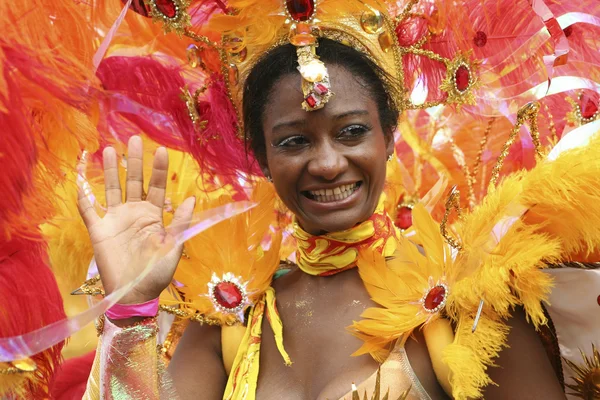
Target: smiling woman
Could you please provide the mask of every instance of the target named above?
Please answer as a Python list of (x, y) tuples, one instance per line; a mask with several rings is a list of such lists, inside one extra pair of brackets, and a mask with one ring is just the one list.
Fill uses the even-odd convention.
[[(307, 113), (297, 106), (304, 101), (300, 83), (302, 78), (294, 65), (295, 48), (291, 45), (282, 46), (266, 55), (256, 66), (247, 79), (244, 99), (244, 117), (247, 137), (265, 175), (272, 178), (279, 195), (288, 208), (293, 212), (303, 228), (313, 234), (346, 230), (369, 218), (373, 213), (383, 190), (386, 174), (386, 162), (393, 153), (393, 135), (399, 114), (377, 73), (384, 73), (362, 53), (326, 38), (319, 42), (317, 53), (322, 61), (328, 65), (335, 94), (325, 108)], [(261, 88), (259, 93), (251, 88)], [(274, 74), (267, 71), (279, 71)]]
[[(79, 211), (87, 229), (99, 276), (86, 281), (81, 291), (111, 293), (123, 282), (131, 282), (169, 248), (144, 278), (98, 320), (99, 343), (84, 399), (120, 399), (347, 400), (366, 397), (411, 400), (446, 399), (563, 399), (566, 386), (596, 394), (597, 331), (554, 325), (544, 304), (557, 281), (543, 269), (568, 265), (597, 269), (600, 252), (600, 197), (598, 139), (569, 139), (546, 157), (543, 146), (554, 147), (564, 126), (550, 121), (543, 137), (536, 119), (543, 109), (551, 121), (550, 106), (530, 102), (539, 85), (552, 80), (552, 71), (575, 78), (576, 67), (560, 70), (567, 34), (539, 3), (498, 0), (417, 1), (341, 0), (133, 0), (112, 26), (103, 27), (102, 9), (88, 13), (96, 33), (111, 32), (100, 48), (112, 55), (93, 68), (99, 84), (83, 91), (97, 102), (85, 109), (91, 125), (107, 131), (100, 154), (90, 154), (74, 176), (83, 184), (78, 197)], [(255, 207), (191, 238), (192, 212), (230, 203), (236, 199), (253, 200)], [(575, 347), (589, 347), (584, 368), (573, 367), (580, 376), (573, 381), (563, 367), (577, 364)], [(580, 104), (569, 115), (583, 125), (595, 117), (580, 111), (596, 98), (579, 95)], [(156, 25), (140, 23), (149, 16), (186, 40), (186, 44), (160, 36)], [(90, 167), (99, 159), (103, 165), (105, 195), (95, 192), (97, 173)], [(554, 2), (553, 11), (580, 18), (571, 2)], [(143, 147), (154, 141), (166, 147), (155, 146), (151, 164), (145, 164)], [(510, 150), (517, 137), (523, 142), (521, 151), (511, 160)], [(448, 181), (467, 189), (461, 203), (459, 190), (446, 190)], [(555, 65), (549, 65), (548, 48), (556, 48)], [(599, 65), (596, 52), (580, 52)], [(26, 115), (39, 116), (39, 100)], [(494, 116), (482, 131), (479, 119)], [(25, 83), (30, 81), (30, 71), (22, 65)], [(153, 57), (136, 56), (151, 50), (159, 52)], [(521, 134), (529, 122), (531, 140)], [(188, 162), (181, 152), (191, 153), (196, 163)], [(554, 46), (542, 45), (550, 33)], [(117, 147), (127, 137), (127, 150)], [(541, 49), (531, 56), (534, 43)]]

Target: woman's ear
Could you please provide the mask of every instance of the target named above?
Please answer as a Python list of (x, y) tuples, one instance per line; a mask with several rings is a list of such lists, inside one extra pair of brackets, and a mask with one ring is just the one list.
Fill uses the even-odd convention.
[(385, 133), (385, 138), (386, 150), (388, 157), (392, 156), (394, 154), (395, 146), (394, 136), (394, 132), (395, 131), (391, 130), (390, 131)]

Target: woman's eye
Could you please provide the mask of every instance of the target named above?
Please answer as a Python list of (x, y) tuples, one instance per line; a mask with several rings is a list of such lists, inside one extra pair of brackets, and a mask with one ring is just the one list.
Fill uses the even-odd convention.
[(343, 138), (356, 138), (361, 136), (370, 130), (370, 128), (366, 126), (356, 124), (358, 125), (351, 125), (342, 129), (339, 136)]
[(284, 139), (277, 143), (276, 147), (290, 147), (299, 146), (303, 145), (307, 143), (307, 140), (302, 136), (293, 136)]

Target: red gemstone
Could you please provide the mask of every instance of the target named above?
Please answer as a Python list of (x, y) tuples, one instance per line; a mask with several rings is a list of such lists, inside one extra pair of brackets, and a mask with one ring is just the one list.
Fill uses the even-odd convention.
[(287, 9), (291, 17), (296, 21), (304, 22), (310, 20), (314, 13), (315, 9), (315, 0), (286, 0)]
[(598, 111), (598, 95), (593, 96), (585, 92), (581, 97), (580, 101), (580, 105), (581, 115), (584, 119), (588, 119), (593, 118)]
[(427, 294), (424, 301), (424, 306), (426, 310), (431, 311), (435, 310), (439, 306), (444, 302), (446, 295), (446, 290), (444, 286), (439, 285), (432, 288)]
[(315, 96), (313, 94), (309, 94), (305, 99), (306, 102), (310, 108), (315, 108), (317, 104), (317, 100)]
[(320, 95), (324, 95), (328, 93), (329, 89), (324, 85), (320, 83), (317, 83), (314, 87), (315, 92)]
[(396, 219), (396, 226), (399, 228), (404, 230), (410, 228), (412, 225), (412, 210), (411, 208), (407, 206), (403, 206), (398, 209), (398, 211)]
[(458, 91), (463, 92), (468, 88), (470, 79), (470, 74), (469, 69), (464, 65), (460, 65), (457, 69), (455, 73), (455, 77), (456, 87)]
[[(150, 13), (150, 9), (149, 5), (146, 4), (144, 0), (133, 0), (129, 8), (133, 11), (145, 17), (149, 17)], [(121, 0), (123, 4), (127, 3), (127, 0)]]
[(160, 13), (164, 15), (169, 18), (173, 18), (177, 15), (177, 11), (176, 6), (174, 0), (154, 0), (156, 7)]
[(243, 297), (241, 292), (237, 285), (230, 282), (221, 282), (215, 286), (214, 293), (215, 298), (219, 305), (227, 309), (233, 309), (237, 307), (242, 303)]
[(474, 39), (474, 44), (478, 47), (482, 47), (486, 45), (487, 41), (487, 37), (486, 33), (482, 31), (478, 31), (475, 36)]
[(600, 307), (600, 294), (597, 298), (597, 302)]

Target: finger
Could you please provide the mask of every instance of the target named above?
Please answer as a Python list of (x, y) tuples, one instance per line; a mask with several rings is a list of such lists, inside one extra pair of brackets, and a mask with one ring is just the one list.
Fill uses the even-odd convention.
[(188, 228), (191, 222), (196, 200), (195, 197), (189, 197), (179, 206), (175, 212), (171, 225), (169, 227), (173, 235), (178, 235), (184, 231)]
[(113, 147), (106, 147), (103, 152), (103, 161), (105, 185), (106, 203), (108, 208), (116, 206), (122, 203), (122, 196), (118, 167), (116, 152)]
[(77, 202), (78, 210), (85, 224), (88, 229), (101, 220), (101, 219), (97, 214), (93, 206), (81, 187), (78, 187), (78, 200)]
[(126, 193), (126, 202), (136, 202), (142, 200), (143, 192), (143, 147), (141, 138), (138, 136), (134, 136), (129, 139), (128, 145), (127, 166)]
[(149, 185), (147, 200), (154, 205), (162, 209), (164, 205), (167, 180), (169, 160), (168, 159), (168, 151), (163, 147), (159, 147), (156, 152), (153, 164), (152, 174)]

